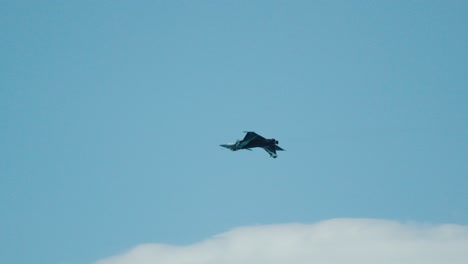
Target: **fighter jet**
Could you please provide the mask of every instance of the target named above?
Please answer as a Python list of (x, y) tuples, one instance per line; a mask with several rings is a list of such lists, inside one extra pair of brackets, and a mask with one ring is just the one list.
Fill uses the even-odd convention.
[(283, 151), (285, 150), (278, 146), (278, 142), (275, 138), (267, 139), (263, 137), (252, 131), (244, 131), (245, 135), (244, 139), (238, 140), (234, 143), (222, 144), (220, 146), (227, 148), (233, 151), (238, 151), (236, 150), (244, 149), (251, 150), (251, 148), (259, 147), (264, 149), (272, 158), (277, 158), (276, 150)]

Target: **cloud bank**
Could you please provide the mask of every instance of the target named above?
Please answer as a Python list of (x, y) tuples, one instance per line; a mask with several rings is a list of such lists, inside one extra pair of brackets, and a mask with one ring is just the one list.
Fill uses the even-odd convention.
[(265, 225), (242, 227), (217, 235), (201, 242), (185, 246), (177, 246), (162, 244), (142, 244), (121, 255), (113, 256), (96, 262), (95, 264), (224, 264), (323, 264), (455, 264), (468, 264), (468, 226), (456, 225), (431, 225), (416, 223), (400, 223), (395, 221), (368, 219), (333, 219), (312, 224), (293, 224)]

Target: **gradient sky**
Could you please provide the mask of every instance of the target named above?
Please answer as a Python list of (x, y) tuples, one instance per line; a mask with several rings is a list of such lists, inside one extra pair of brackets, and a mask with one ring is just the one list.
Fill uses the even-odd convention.
[[(458, 1), (113, 1), (0, 1), (0, 263), (44, 263), (69, 264), (88, 263), (123, 252), (139, 244), (152, 242), (182, 245), (195, 242), (240, 226), (264, 224), (308, 223), (341, 217), (386, 219), (407, 222), (468, 224), (468, 1)], [(268, 138), (275, 137), (286, 151), (273, 160), (264, 150), (231, 152), (218, 145), (244, 137), (243, 130), (253, 130)]]

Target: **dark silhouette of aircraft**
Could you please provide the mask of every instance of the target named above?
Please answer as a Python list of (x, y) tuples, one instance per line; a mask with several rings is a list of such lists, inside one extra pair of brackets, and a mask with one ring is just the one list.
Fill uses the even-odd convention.
[(227, 148), (233, 151), (236, 151), (241, 149), (245, 149), (250, 150), (257, 147), (263, 148), (267, 153), (269, 153), (272, 158), (277, 158), (276, 150), (283, 151), (285, 150), (278, 146), (278, 142), (275, 138), (267, 139), (263, 137), (252, 131), (244, 131), (246, 134), (243, 140), (238, 140), (234, 143), (222, 144), (220, 146)]

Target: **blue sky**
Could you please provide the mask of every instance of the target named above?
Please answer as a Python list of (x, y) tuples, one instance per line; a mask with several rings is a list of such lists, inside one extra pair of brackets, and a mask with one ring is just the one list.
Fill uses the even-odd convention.
[[(71, 1), (1, 1), (0, 10), (0, 263), (87, 263), (124, 252), (141, 243), (190, 244), (237, 227), (268, 224), (309, 223), (337, 218), (368, 218), (440, 224), (468, 225), (468, 87), (468, 5), (465, 1)], [(266, 137), (275, 137), (286, 150), (273, 160), (263, 150), (231, 152), (218, 146), (243, 137), (243, 130), (253, 130)]]

